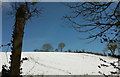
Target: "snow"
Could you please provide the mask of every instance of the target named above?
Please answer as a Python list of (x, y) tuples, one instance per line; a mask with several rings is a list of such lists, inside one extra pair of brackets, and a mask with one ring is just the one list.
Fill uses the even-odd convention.
[[(22, 58), (27, 57), (28, 59), (29, 60), (22, 62), (24, 63), (20, 66), (23, 68), (23, 73), (21, 74), (26, 75), (101, 75), (97, 72), (100, 71), (106, 73), (104, 74), (109, 74), (110, 72), (108, 71), (112, 71), (115, 70), (112, 66), (108, 68), (104, 68), (106, 67), (100, 69), (99, 67), (98, 69), (98, 64), (99, 66), (102, 62), (103, 63), (99, 58), (105, 59), (106, 60), (110, 62), (117, 61), (117, 59), (115, 58), (103, 56), (93, 55), (94, 54), (80, 53), (71, 53), (55, 52), (22, 52)], [(0, 72), (2, 69), (2, 65), (4, 64), (9, 65), (9, 64), (7, 60), (9, 60), (9, 55), (12, 53), (8, 52), (0, 52)]]

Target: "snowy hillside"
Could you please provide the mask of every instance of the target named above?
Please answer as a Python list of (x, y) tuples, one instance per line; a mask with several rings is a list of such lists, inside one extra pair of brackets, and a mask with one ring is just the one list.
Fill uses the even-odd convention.
[[(23, 69), (23, 75), (99, 75), (98, 71), (101, 71), (107, 74), (109, 74), (109, 71), (114, 70), (112, 67), (108, 68), (103, 67), (105, 68), (99, 69), (98, 66), (99, 64), (104, 63), (98, 59), (101, 58), (111, 62), (113, 61), (117, 61), (118, 60), (114, 58), (101, 56), (95, 55), (84, 53), (69, 53), (53, 52), (23, 52), (22, 55), (22, 57), (27, 57), (28, 59), (28, 61), (24, 61), (22, 65)], [(1, 65), (6, 64), (8, 65), (7, 56), (7, 55), (11, 55), (10, 54), (9, 52), (5, 53), (7, 52), (0, 52), (0, 72), (2, 69)], [(9, 56), (8, 57), (9, 59)]]

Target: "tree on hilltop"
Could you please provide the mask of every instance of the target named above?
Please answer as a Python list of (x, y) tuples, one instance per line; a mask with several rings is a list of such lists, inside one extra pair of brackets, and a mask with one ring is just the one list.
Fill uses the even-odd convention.
[(59, 43), (58, 47), (61, 51), (62, 52), (64, 47), (66, 46), (65, 43)]
[(53, 51), (54, 48), (53, 48), (51, 44), (45, 44), (41, 47), (45, 50), (43, 51), (49, 52)]

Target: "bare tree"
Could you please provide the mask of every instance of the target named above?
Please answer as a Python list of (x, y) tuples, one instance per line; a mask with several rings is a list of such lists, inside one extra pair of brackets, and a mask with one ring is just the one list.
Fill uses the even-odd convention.
[(62, 52), (64, 47), (66, 46), (65, 43), (59, 43), (58, 47), (61, 51)]
[(114, 55), (115, 55), (115, 51), (117, 48), (117, 43), (113, 42), (114, 43), (110, 43), (106, 44), (106, 48), (103, 50), (106, 51), (110, 50), (111, 54)]
[[(116, 3), (112, 2), (81, 2), (79, 3), (80, 2), (76, 3), (64, 4), (67, 6), (72, 10), (72, 14), (71, 15), (67, 15), (63, 17), (71, 24), (72, 24), (73, 27), (76, 31), (81, 32), (86, 32), (90, 34), (90, 36), (86, 38), (88, 39), (91, 38), (97, 39), (95, 38), (100, 37), (104, 38), (103, 40), (107, 40), (105, 38), (110, 34), (111, 34), (114, 36), (110, 39), (115, 39), (115, 38), (118, 34), (119, 31), (117, 30), (118, 28), (119, 23), (120, 25), (119, 19), (119, 15), (118, 11), (119, 13), (120, 2), (114, 2)], [(85, 21), (80, 20), (81, 18)]]
[(103, 51), (104, 55), (106, 55), (106, 53), (108, 50), (108, 48), (105, 48), (101, 51)]
[(13, 40), (11, 41), (12, 45), (11, 49), (12, 51), (11, 59), (11, 63), (9, 75), (11, 77), (15, 76), (20, 77), (20, 63), (21, 57), (22, 47), (24, 32), (25, 25), (28, 20), (32, 17), (38, 15), (42, 14), (41, 13), (41, 9), (39, 7), (39, 11), (35, 6), (38, 4), (34, 2), (13, 2), (15, 3), (11, 3), (13, 10), (11, 13), (11, 14), (15, 14), (14, 17), (15, 15), (15, 19), (14, 30), (12, 36)]
[[(107, 41), (108, 43), (108, 39), (110, 39), (109, 42), (117, 41), (118, 43), (118, 53), (119, 51), (118, 55), (120, 55), (120, 1), (116, 2), (85, 2), (69, 3), (65, 3), (65, 5), (69, 7), (72, 11), (72, 13), (73, 14), (64, 16), (65, 20), (67, 20), (71, 25), (72, 23), (72, 26), (76, 31), (81, 32), (85, 32), (89, 34), (89, 37), (86, 37), (86, 39), (94, 38), (94, 40), (98, 38), (99, 36), (101, 39), (101, 44), (103, 41)], [(118, 57), (118, 65), (120, 68), (120, 57)], [(85, 21), (80, 20), (81, 18)], [(119, 73), (120, 75), (120, 71), (119, 69)]]
[(54, 48), (53, 48), (51, 44), (45, 44), (41, 47), (47, 52), (53, 51)]

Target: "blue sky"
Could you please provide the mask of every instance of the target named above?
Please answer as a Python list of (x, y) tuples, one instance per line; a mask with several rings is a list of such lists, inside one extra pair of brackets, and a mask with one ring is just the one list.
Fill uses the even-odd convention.
[[(70, 9), (62, 4), (58, 2), (43, 2), (38, 5), (38, 6), (43, 7), (43, 9), (42, 13), (39, 17), (35, 17), (30, 20), (26, 23), (25, 31), (23, 45), (23, 51), (30, 52), (28, 51), (32, 51), (37, 48), (37, 49), (41, 49), (42, 45), (46, 43), (50, 43), (54, 48), (54, 49), (58, 48), (58, 44), (62, 42), (64, 42), (66, 45), (67, 46), (63, 49), (64, 51), (69, 49), (74, 50), (78, 50), (85, 49), (85, 51), (94, 52), (100, 52), (100, 54), (105, 46), (105, 45), (100, 43), (99, 39), (96, 40), (91, 43), (87, 43), (91, 40), (80, 40), (81, 37), (84, 37), (88, 35), (84, 33), (80, 33), (74, 30), (69, 24), (65, 23), (65, 21), (61, 18), (64, 16), (69, 13), (70, 13)], [(9, 4), (10, 3), (3, 3), (3, 5), (7, 5), (2, 9), (2, 42), (3, 44), (7, 44), (12, 39), (11, 36), (13, 30), (13, 26), (15, 21), (14, 22), (14, 17), (13, 17), (9, 15), (8, 14), (11, 8)], [(7, 50), (5, 49), (7, 48), (3, 48), (3, 51)], [(80, 20), (82, 20), (81, 18)]]

